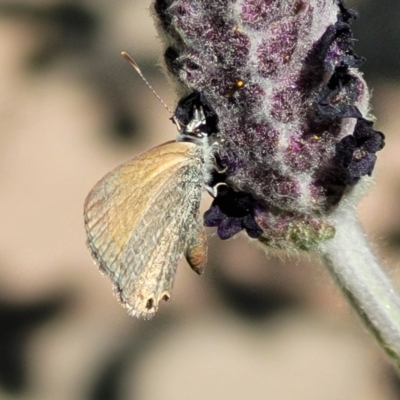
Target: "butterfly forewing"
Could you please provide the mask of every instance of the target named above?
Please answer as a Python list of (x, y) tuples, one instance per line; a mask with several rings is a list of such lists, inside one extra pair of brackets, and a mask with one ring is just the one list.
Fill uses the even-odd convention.
[[(199, 208), (204, 179), (204, 150), (195, 144), (184, 142), (173, 142), (154, 148), (116, 168), (99, 181), (88, 195), (85, 204), (85, 223), (88, 239), (88, 243), (94, 257), (102, 270), (111, 277), (121, 300), (131, 314), (139, 317), (150, 318), (157, 310), (159, 301), (169, 299), (179, 258), (203, 231), (199, 217)], [(205, 241), (197, 240), (201, 245), (199, 252), (205, 252)]]

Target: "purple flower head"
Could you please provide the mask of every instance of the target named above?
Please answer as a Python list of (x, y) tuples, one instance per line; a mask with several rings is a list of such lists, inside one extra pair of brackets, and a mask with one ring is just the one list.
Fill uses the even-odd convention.
[(356, 12), (347, 8), (342, 0), (155, 0), (154, 8), (159, 28), (166, 45), (164, 59), (168, 70), (178, 84), (181, 95), (201, 96), (200, 103), (209, 105), (210, 117), (217, 116), (205, 124), (211, 142), (219, 142), (217, 157), (222, 168), (215, 168), (210, 186), (222, 183), (210, 208), (204, 215), (205, 225), (216, 226), (219, 237), (226, 239), (244, 229), (250, 237), (275, 247), (309, 249), (334, 235), (334, 229), (327, 221), (327, 217), (338, 205), (341, 199), (350, 195), (359, 181), (372, 173), (376, 159), (376, 152), (384, 147), (384, 135), (374, 130), (368, 115), (369, 93), (358, 67), (365, 61), (354, 53), (352, 32), (349, 25), (357, 16)]

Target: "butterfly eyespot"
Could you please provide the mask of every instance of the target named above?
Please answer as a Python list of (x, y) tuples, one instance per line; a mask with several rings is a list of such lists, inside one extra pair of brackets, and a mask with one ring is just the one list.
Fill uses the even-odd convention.
[(166, 293), (164, 295), (163, 293), (162, 300), (166, 301), (166, 302), (170, 300), (170, 295)]
[(153, 308), (154, 304), (154, 300), (155, 299), (151, 298), (147, 300), (146, 305), (146, 309), (149, 310)]

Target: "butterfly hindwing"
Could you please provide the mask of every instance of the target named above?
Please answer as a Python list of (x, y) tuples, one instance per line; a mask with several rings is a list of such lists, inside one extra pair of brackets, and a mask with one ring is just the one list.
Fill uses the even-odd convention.
[(85, 203), (85, 225), (90, 249), (99, 266), (113, 281), (117, 292), (122, 302), (132, 315), (145, 318), (151, 318), (157, 310), (159, 301), (169, 299), (179, 258), (185, 253), (192, 267), (200, 270), (204, 267), (193, 266), (197, 259), (200, 266), (205, 264), (206, 245), (204, 231), (199, 216), (199, 208), (204, 182), (204, 150), (195, 144), (184, 142), (171, 142), (150, 150), (117, 167), (98, 182), (89, 194)]

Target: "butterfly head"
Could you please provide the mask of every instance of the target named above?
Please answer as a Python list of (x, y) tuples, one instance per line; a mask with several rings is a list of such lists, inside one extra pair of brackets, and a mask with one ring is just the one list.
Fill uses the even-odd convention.
[(203, 93), (196, 91), (183, 98), (179, 101), (174, 114), (173, 121), (178, 127), (179, 132), (176, 140), (178, 141), (191, 142), (201, 146), (209, 147), (209, 136), (219, 131), (218, 126), (218, 116), (211, 106)]

